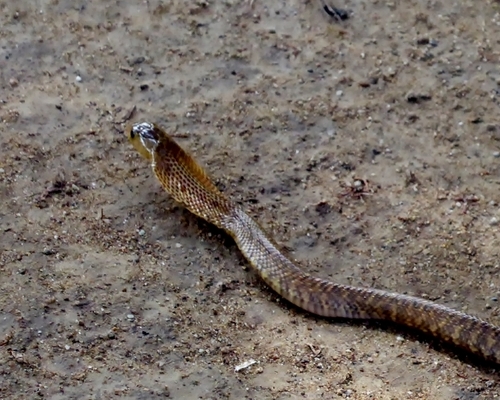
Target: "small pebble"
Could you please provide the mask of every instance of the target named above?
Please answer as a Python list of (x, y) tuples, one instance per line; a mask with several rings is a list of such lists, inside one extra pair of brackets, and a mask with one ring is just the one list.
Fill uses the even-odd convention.
[(146, 234), (145, 230), (141, 229), (138, 231), (138, 233), (140, 236), (144, 236)]
[(235, 372), (238, 372), (243, 369), (247, 368), (252, 365), (256, 363), (257, 362), (253, 359), (249, 359), (249, 360), (242, 363), (234, 367)]
[(19, 82), (18, 80), (14, 78), (10, 78), (9, 81), (9, 85), (13, 88), (18, 86)]
[(176, 243), (175, 246), (177, 248), (182, 248), (182, 244), (180, 243)]
[(134, 65), (142, 64), (145, 60), (145, 57), (141, 56), (140, 56), (136, 58), (129, 64), (133, 66)]
[(497, 151), (493, 152), (493, 157), (498, 158), (500, 158), (500, 151)]
[(70, 346), (68, 345), (66, 345), (64, 346), (66, 350), (70, 350)]
[(489, 222), (490, 225), (494, 226), (498, 225), (499, 221), (500, 220), (496, 217), (492, 217)]
[(338, 90), (336, 93), (337, 98), (338, 97), (341, 97), (343, 95), (343, 91), (342, 90)]
[(136, 319), (134, 318), (136, 317), (132, 314), (127, 314), (127, 319), (132, 320)]
[(77, 80), (75, 81), (79, 83), (82, 82), (82, 80), (83, 80), (81, 76), (76, 76), (75, 80)]

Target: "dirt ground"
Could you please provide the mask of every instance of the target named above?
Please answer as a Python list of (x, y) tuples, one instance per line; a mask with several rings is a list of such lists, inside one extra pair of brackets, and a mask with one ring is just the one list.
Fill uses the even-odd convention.
[[(257, 278), (230, 238), (177, 205), (162, 191), (146, 162), (130, 147), (122, 133), (126, 122), (145, 120), (162, 124), (206, 167), (220, 188), (243, 206), (306, 271), (337, 282), (378, 288), (424, 297), (500, 324), (500, 199), (500, 4), (495, 1), (440, 0), (348, 1), (334, 5), (350, 10), (351, 19), (335, 23), (314, 0), (80, 1), (38, 0), (0, 3), (0, 123), (2, 155), (0, 162), (0, 398), (5, 399), (410, 399), (449, 399), (472, 400), (500, 398), (500, 375), (494, 367), (413, 332), (382, 323), (340, 321), (317, 318), (281, 300)], [(353, 196), (350, 187), (357, 178), (367, 181), (365, 196)]]

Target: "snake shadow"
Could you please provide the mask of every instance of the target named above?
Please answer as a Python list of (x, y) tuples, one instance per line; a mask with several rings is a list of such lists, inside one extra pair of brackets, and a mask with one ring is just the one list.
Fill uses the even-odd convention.
[[(407, 341), (426, 343), (432, 350), (446, 355), (451, 358), (473, 366), (486, 375), (490, 375), (495, 379), (500, 379), (500, 365), (470, 353), (455, 345), (445, 342), (430, 335), (411, 328), (388, 321), (321, 317), (306, 311), (285, 300), (265, 284), (243, 256), (232, 238), (223, 230), (218, 228), (193, 214), (181, 206), (176, 206), (175, 202), (164, 200), (170, 207), (159, 207), (157, 213), (158, 219), (166, 219), (172, 216), (173, 211), (179, 219), (185, 236), (203, 236), (204, 240), (215, 248), (222, 245), (235, 253), (238, 259), (238, 265), (246, 265), (250, 267), (247, 273), (252, 276), (255, 285), (259, 285), (262, 291), (270, 296), (273, 302), (293, 313), (300, 315), (306, 320), (313, 321), (327, 320), (331, 324), (364, 327), (374, 331), (389, 332), (397, 336), (403, 336)], [(285, 256), (290, 257), (288, 250), (283, 246), (279, 247)]]
[[(418, 342), (427, 344), (429, 348), (435, 351), (474, 367), (483, 373), (492, 376), (496, 379), (500, 379), (500, 366), (479, 356), (470, 353), (455, 345), (445, 342), (430, 335), (411, 328), (388, 321), (336, 318), (330, 318), (317, 316), (302, 310), (290, 303), (281, 300), (280, 304), (286, 304), (289, 310), (294, 310), (299, 314), (303, 314), (305, 319), (313, 321), (326, 320), (330, 323), (340, 325), (364, 327), (371, 330), (383, 332), (388, 332), (394, 335), (403, 337), (405, 340), (416, 343)], [(415, 350), (413, 355), (417, 356), (418, 354)]]
[[(403, 337), (405, 340), (416, 343), (425, 343), (434, 351), (444, 354), (452, 359), (456, 359), (464, 363), (476, 368), (483, 373), (490, 376), (496, 380), (500, 379), (500, 365), (476, 355), (468, 352), (457, 346), (439, 339), (429, 334), (424, 333), (412, 328), (389, 321), (376, 320), (353, 319), (334, 317), (324, 317), (315, 315), (300, 308), (279, 296), (262, 281), (260, 279), (256, 273), (252, 272), (260, 282), (261, 287), (269, 294), (273, 302), (275, 302), (280, 306), (297, 315), (301, 315), (305, 320), (314, 322), (323, 320), (333, 324), (339, 325), (363, 327), (375, 331), (388, 332), (394, 335)], [(414, 350), (416, 356), (419, 354)]]

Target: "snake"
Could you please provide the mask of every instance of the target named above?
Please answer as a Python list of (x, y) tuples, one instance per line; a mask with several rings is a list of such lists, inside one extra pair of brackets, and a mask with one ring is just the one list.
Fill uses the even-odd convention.
[(161, 127), (149, 122), (139, 122), (126, 126), (125, 133), (133, 147), (149, 162), (154, 174), (163, 188), (176, 201), (192, 213), (226, 232), (235, 242), (239, 249), (262, 280), (279, 295), (299, 308), (318, 316), (345, 319), (376, 320), (388, 321), (421, 332), (495, 364), (500, 364), (500, 328), (476, 317), (425, 299), (378, 289), (345, 285), (316, 277), (306, 272), (284, 255), (276, 243), (242, 207), (219, 190), (202, 166)]

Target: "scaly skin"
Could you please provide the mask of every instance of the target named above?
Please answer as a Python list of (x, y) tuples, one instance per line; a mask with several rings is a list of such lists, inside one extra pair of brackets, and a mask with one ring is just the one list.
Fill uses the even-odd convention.
[(373, 319), (391, 321), (426, 333), (500, 365), (500, 328), (472, 316), (423, 299), (369, 288), (362, 288), (343, 285), (314, 277), (304, 272), (281, 253), (275, 244), (252, 218), (247, 215), (239, 206), (221, 193), (212, 182), (201, 166), (172, 139), (169, 135), (156, 125), (144, 122), (128, 127), (127, 136), (138, 152), (150, 161), (154, 172), (163, 187), (174, 199), (196, 215), (224, 230), (233, 238), (244, 255), (266, 284), (290, 302), (303, 309), (320, 316), (359, 319)]

